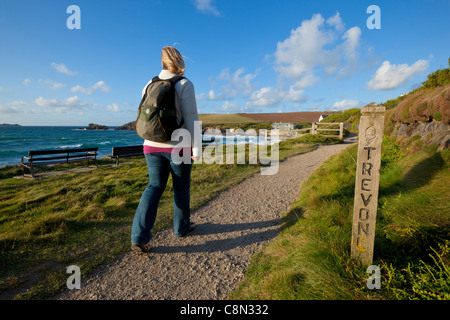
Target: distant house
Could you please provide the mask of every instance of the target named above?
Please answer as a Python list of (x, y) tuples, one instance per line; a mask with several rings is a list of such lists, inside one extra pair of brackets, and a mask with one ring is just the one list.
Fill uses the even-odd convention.
[(310, 111), (308, 112), (293, 112), (271, 113), (242, 113), (239, 115), (252, 119), (261, 121), (265, 121), (285, 123), (308, 122), (318, 122), (321, 115), (323, 117), (332, 113), (328, 111)]
[(272, 124), (272, 129), (285, 130), (291, 130), (295, 129), (295, 125), (292, 123), (290, 123), (276, 122)]
[(321, 114), (319, 118), (318, 122), (320, 122), (327, 117), (329, 116), (326, 114)]

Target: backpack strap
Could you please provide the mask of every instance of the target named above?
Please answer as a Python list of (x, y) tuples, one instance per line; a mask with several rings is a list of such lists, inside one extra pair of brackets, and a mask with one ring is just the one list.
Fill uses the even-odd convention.
[(174, 85), (179, 81), (185, 78), (184, 76), (180, 76), (178, 75), (168, 79), (160, 79), (159, 76), (155, 76), (152, 80), (151, 82), (163, 81), (167, 81), (171, 83), (171, 85)]
[[(175, 76), (169, 79), (166, 80), (170, 82), (172, 86), (175, 86), (176, 83), (181, 80), (185, 78), (184, 76)], [(183, 126), (184, 122), (184, 118), (182, 116), (181, 121), (179, 125), (180, 127)], [(158, 78), (158, 79), (160, 78), (156, 77), (154, 78)]]

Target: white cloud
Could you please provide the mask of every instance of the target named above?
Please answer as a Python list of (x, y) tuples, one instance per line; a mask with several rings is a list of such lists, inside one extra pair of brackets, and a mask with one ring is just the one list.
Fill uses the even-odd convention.
[(309, 86), (309, 81), (314, 81), (316, 80), (309, 78), (310, 80), (303, 79), (296, 82), (288, 88), (280, 87), (265, 87), (255, 91), (251, 95), (246, 105), (249, 106), (256, 106), (263, 107), (276, 106), (282, 102), (294, 102), (298, 103), (307, 101), (309, 99), (303, 95), (305, 86)]
[(362, 107), (362, 102), (361, 102), (357, 100), (347, 99), (343, 99), (345, 100), (338, 101), (333, 104), (332, 109), (333, 110), (337, 111), (341, 110), (345, 110), (353, 108), (358, 108)]
[(362, 33), (360, 28), (358, 27), (353, 27), (346, 31), (342, 37), (345, 41), (343, 45), (345, 54), (348, 56), (352, 56), (354, 55), (357, 48), (358, 47), (361, 34)]
[(25, 86), (31, 83), (31, 79), (27, 78), (25, 80), (24, 78), (23, 85), (25, 85)]
[(28, 106), (28, 103), (24, 101), (14, 101), (7, 104), (14, 107), (19, 107)]
[(282, 86), (276, 87), (268, 87), (262, 88), (253, 92), (247, 102), (246, 106), (253, 106), (264, 107), (277, 106), (281, 102), (304, 102), (309, 99), (303, 94), (305, 90), (304, 89), (309, 86), (317, 80), (311, 73), (308, 76), (300, 80), (295, 82), (288, 88)]
[(398, 65), (392, 64), (388, 61), (384, 61), (381, 67), (378, 69), (373, 77), (367, 84), (368, 89), (375, 90), (385, 90), (394, 89), (398, 87), (404, 83), (413, 76), (424, 71), (428, 68), (428, 60), (417, 60), (413, 65), (403, 64)]
[(242, 108), (239, 103), (232, 101), (225, 101), (221, 107), (221, 109), (219, 109), (223, 112), (230, 113), (236, 113), (243, 112)]
[(220, 86), (219, 90), (212, 89), (207, 93), (201, 93), (196, 96), (197, 100), (202, 101), (202, 100), (219, 101), (232, 100), (239, 97), (246, 97), (250, 95), (255, 86), (251, 81), (258, 75), (259, 69), (253, 74), (251, 73), (245, 73), (245, 68), (240, 68), (231, 73), (229, 68), (224, 68), (216, 78), (210, 80), (212, 86)]
[(234, 98), (240, 95), (248, 96), (254, 88), (254, 85), (250, 82), (258, 75), (259, 69), (253, 74), (249, 73), (245, 74), (245, 68), (240, 68), (231, 74), (229, 68), (227, 68), (222, 70), (218, 77), (216, 79), (219, 81), (226, 82), (222, 86), (223, 91), (227, 98)]
[(111, 105), (106, 106), (106, 110), (112, 112), (120, 112), (120, 109), (118, 104), (116, 103), (114, 103)]
[(0, 114), (15, 114), (20, 112), (18, 107), (15, 106), (11, 107), (3, 107), (1, 104), (0, 107)]
[(355, 71), (358, 64), (358, 51), (360, 44), (361, 30), (358, 26), (347, 29), (338, 12), (326, 20), (319, 14), (314, 14), (310, 20), (303, 20), (300, 26), (292, 30), (288, 38), (277, 43), (277, 48), (274, 54), (274, 70), (291, 81), (291, 85), (280, 84), (276, 87), (265, 87), (252, 92), (246, 106), (276, 106), (280, 103), (287, 102), (295, 102), (297, 107), (299, 103), (309, 100), (304, 94), (305, 89), (316, 84), (319, 78), (316, 74), (321, 70), (327, 75), (333, 74), (337, 77), (349, 76)]
[(107, 92), (110, 91), (111, 88), (110, 87), (106, 85), (104, 81), (99, 81), (92, 86), (88, 88), (85, 88), (79, 85), (77, 85), (71, 88), (71, 92), (78, 93), (86, 94), (89, 95), (93, 93), (94, 91), (99, 90), (103, 92)]
[[(357, 51), (360, 41), (361, 31), (359, 27), (353, 27), (344, 32), (345, 26), (337, 12), (335, 15), (325, 21), (321, 14), (314, 14), (310, 20), (303, 20), (300, 26), (291, 31), (290, 37), (277, 44), (277, 49), (275, 53), (274, 70), (278, 72), (283, 76), (295, 80), (300, 80), (304, 77), (309, 77), (314, 76), (318, 68), (322, 67), (326, 74), (332, 74), (338, 71), (342, 74), (353, 71), (355, 69), (346, 65), (342, 66), (342, 63), (355, 64), (357, 56)], [(336, 42), (339, 38), (341, 42)]]
[(59, 83), (58, 83), (52, 80), (48, 79), (40, 79), (39, 78), (38, 83), (47, 85), (49, 86), (48, 88), (52, 90), (56, 90), (60, 89), (67, 86), (65, 85), (67, 84)]
[(93, 90), (90, 88), (85, 88), (79, 85), (77, 85), (71, 88), (71, 92), (77, 93), (88, 94), (88, 95), (93, 93)]
[(50, 89), (55, 90), (57, 90), (61, 88), (66, 87), (66, 84), (58, 83), (54, 82), (51, 86)]
[(63, 100), (51, 99), (46, 99), (42, 97), (38, 97), (35, 101), (36, 104), (41, 107), (48, 108), (55, 108), (54, 110), (57, 112), (69, 112), (78, 111), (87, 104), (81, 102), (78, 96), (74, 96)]
[(195, 5), (197, 9), (198, 10), (203, 13), (210, 14), (212, 14), (216, 16), (220, 16), (220, 13), (216, 7), (212, 5), (213, 0), (195, 0)]
[(327, 19), (326, 22), (329, 25), (333, 27), (338, 31), (343, 31), (345, 28), (345, 26), (340, 16), (340, 15), (338, 11), (335, 15)]
[(270, 106), (274, 106), (284, 100), (287, 91), (281, 89), (270, 87), (264, 87), (252, 93), (249, 100), (247, 102), (246, 106), (256, 106), (261, 107)]
[(54, 69), (60, 73), (61, 73), (72, 76), (77, 74), (77, 72), (72, 71), (67, 68), (65, 64), (61, 63), (58, 63), (52, 62), (51, 65)]
[(324, 59), (324, 55), (322, 49), (330, 40), (328, 35), (320, 30), (324, 23), (323, 17), (319, 14), (314, 14), (311, 20), (304, 20), (298, 28), (291, 31), (290, 37), (281, 42), (278, 42), (275, 54), (275, 65), (274, 69), (279, 72), (284, 76), (290, 78), (299, 78), (306, 73), (311, 71), (313, 67), (321, 63)]
[(223, 103), (221, 107), (215, 110), (216, 112), (227, 113), (244, 113), (257, 111), (261, 111), (261, 108), (256, 108), (256, 109), (252, 106), (245, 105), (245, 106), (242, 105), (236, 101), (230, 101), (228, 100)]
[(210, 100), (214, 101), (219, 100), (225, 100), (225, 96), (222, 94), (218, 94), (213, 91), (215, 90), (210, 90), (207, 95), (207, 99)]
[(360, 27), (352, 27), (343, 34), (342, 38), (344, 41), (339, 49), (343, 48), (342, 50), (341, 56), (346, 60), (347, 64), (338, 71), (340, 76), (344, 76), (347, 74), (352, 74), (355, 70), (357, 66), (358, 56), (358, 48), (360, 43), (361, 31)]

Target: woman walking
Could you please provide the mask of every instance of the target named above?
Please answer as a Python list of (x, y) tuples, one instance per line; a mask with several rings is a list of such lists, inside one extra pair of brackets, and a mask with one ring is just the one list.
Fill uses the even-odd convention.
[[(165, 142), (144, 141), (144, 153), (147, 163), (149, 178), (149, 183), (142, 195), (133, 222), (131, 234), (131, 249), (138, 252), (147, 253), (149, 249), (149, 242), (152, 236), (151, 230), (155, 222), (159, 201), (165, 189), (169, 175), (172, 175), (174, 194), (174, 234), (179, 237), (183, 237), (194, 229), (194, 225), (190, 220), (190, 180), (192, 163), (181, 163), (172, 161), (172, 153), (178, 142), (169, 140)], [(175, 83), (175, 105), (178, 124), (182, 124), (182, 128), (188, 130), (191, 136), (194, 137), (194, 121), (198, 121), (198, 113), (196, 104), (194, 87), (191, 81), (185, 77)], [(185, 65), (182, 57), (178, 50), (172, 47), (163, 47), (161, 56), (162, 70), (158, 77), (162, 80), (168, 80), (175, 77), (185, 75)], [(192, 148), (191, 159), (197, 159), (198, 149)], [(143, 97), (147, 87), (152, 80), (144, 88), (142, 93)]]

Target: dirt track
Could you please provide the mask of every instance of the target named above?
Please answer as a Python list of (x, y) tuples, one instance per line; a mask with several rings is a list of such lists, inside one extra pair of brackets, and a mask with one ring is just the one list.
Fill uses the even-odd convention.
[(197, 225), (196, 229), (185, 238), (178, 238), (174, 236), (171, 229), (164, 230), (156, 234), (151, 242), (152, 246), (150, 255), (138, 255), (132, 252), (119, 256), (115, 262), (103, 266), (86, 279), (82, 279), (81, 290), (69, 290), (54, 298), (59, 299), (146, 299), (156, 300), (165, 299), (171, 300), (225, 299), (230, 292), (237, 287), (242, 279), (253, 254), (259, 251), (262, 245), (268, 242), (276, 236), (281, 221), (280, 214), (288, 209), (290, 204), (299, 197), (300, 186), (319, 165), (330, 156), (339, 152), (355, 141), (350, 138), (345, 144), (322, 146), (314, 151), (289, 158), (280, 164), (278, 174), (271, 176), (255, 175), (221, 193), (215, 198), (192, 213), (192, 219)]

